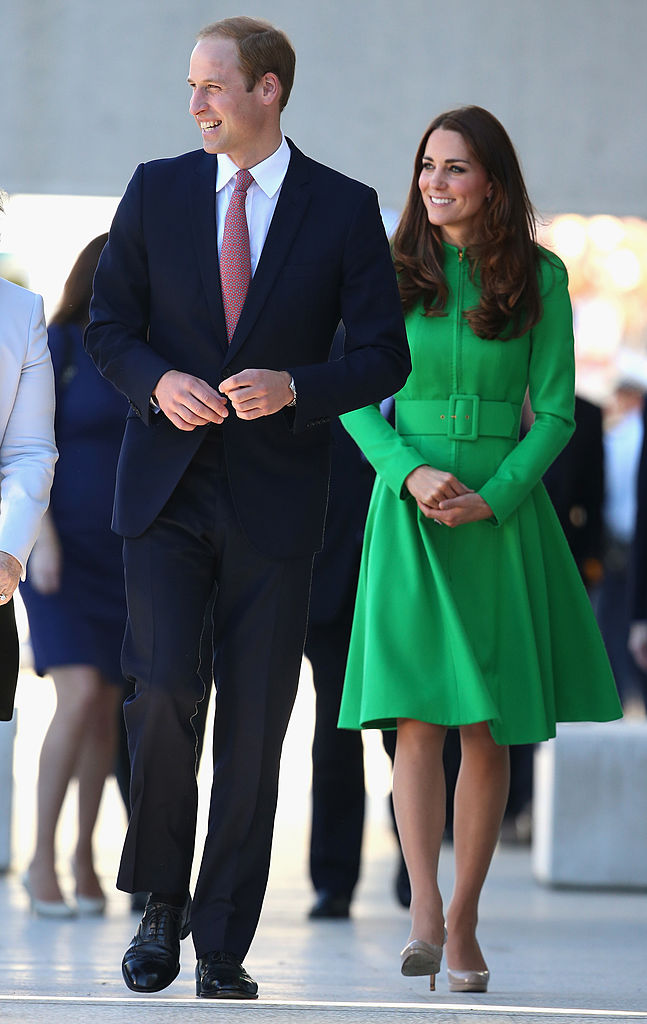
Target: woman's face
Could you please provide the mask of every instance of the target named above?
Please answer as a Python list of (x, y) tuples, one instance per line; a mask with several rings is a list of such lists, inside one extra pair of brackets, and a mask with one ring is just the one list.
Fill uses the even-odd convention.
[(492, 191), (492, 185), (485, 169), (473, 156), (461, 134), (455, 131), (439, 128), (431, 133), (426, 144), (418, 183), (430, 224), (439, 228), (444, 241), (461, 248), (476, 240), (484, 214), (486, 202)]

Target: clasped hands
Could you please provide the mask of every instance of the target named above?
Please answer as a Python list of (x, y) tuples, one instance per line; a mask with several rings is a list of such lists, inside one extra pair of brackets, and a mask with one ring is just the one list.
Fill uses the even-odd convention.
[(413, 470), (406, 478), (405, 485), (416, 501), (418, 507), (425, 516), (445, 525), (453, 527), (489, 518), (493, 515), (492, 509), (484, 499), (472, 489), (467, 487), (450, 473), (438, 470), (428, 465), (422, 465)]
[(251, 420), (273, 414), (289, 404), (294, 398), (290, 385), (290, 374), (286, 371), (278, 371), (267, 369), (247, 369), (222, 380), (217, 391), (204, 381), (190, 374), (174, 370), (167, 371), (157, 383), (153, 396), (168, 419), (179, 429), (187, 431), (212, 423), (219, 424), (229, 415), (228, 401), (239, 419)]

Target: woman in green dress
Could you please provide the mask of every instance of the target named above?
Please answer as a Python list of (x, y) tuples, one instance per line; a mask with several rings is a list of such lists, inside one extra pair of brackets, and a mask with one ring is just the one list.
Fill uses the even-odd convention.
[[(393, 790), (398, 827), (412, 886), (411, 933), (400, 960), (403, 975), (429, 975), (433, 990), (446, 940), (450, 991), (486, 991), (490, 974), (476, 937), (478, 901), (498, 837), (509, 786), (509, 744), (541, 741), (555, 735), (556, 721), (613, 720), (622, 713), (606, 655), (585, 590), (540, 478), (574, 431), (574, 349), (566, 270), (558, 257), (536, 245), (533, 214), (514, 149), (500, 122), (481, 107), (467, 107), (438, 116), (420, 141), (407, 203), (392, 245), (414, 369), (396, 398), (395, 430), (373, 406), (345, 415), (341, 420), (378, 472), (367, 521), (355, 616), (339, 723), (342, 728), (398, 728)], [(444, 825), (445, 797), (442, 750), (449, 726), (460, 729), (462, 760), (456, 789), (454, 826), (455, 888), (446, 915), (436, 876)], [(521, 442), (518, 438), (521, 407), (528, 389), (535, 423)]]

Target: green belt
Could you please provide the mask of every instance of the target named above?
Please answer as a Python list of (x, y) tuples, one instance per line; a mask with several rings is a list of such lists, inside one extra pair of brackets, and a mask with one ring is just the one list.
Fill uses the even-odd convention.
[(475, 440), (479, 437), (486, 436), (516, 439), (518, 435), (522, 406), (508, 402), (483, 400), (477, 395), (453, 394), (444, 400), (396, 400), (396, 430), (403, 435), (444, 435), (455, 440)]

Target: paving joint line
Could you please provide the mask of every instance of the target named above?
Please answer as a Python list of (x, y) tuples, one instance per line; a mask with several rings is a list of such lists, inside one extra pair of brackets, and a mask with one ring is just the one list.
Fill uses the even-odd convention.
[[(381, 1003), (361, 1001), (274, 1000), (259, 999), (248, 1004), (259, 1009), (275, 1010), (280, 1008), (309, 1010), (326, 1009), (346, 1010), (357, 1009), (369, 1011), (377, 1015), (387, 1012), (437, 1011), (458, 1013), (479, 1012), (483, 1014), (502, 1015), (556, 1017), (581, 1019), (643, 1020), (647, 1021), (647, 1011), (550, 1007), (536, 1007), (479, 1003), (442, 1003), (430, 1001), (423, 1003), (405, 1003), (399, 1002)], [(119, 1005), (140, 1006), (148, 1005), (174, 1007), (203, 1005), (212, 1001), (186, 997), (140, 996), (68, 996), (17, 994), (0, 994), (0, 1003), (15, 1003), (111, 1006)], [(222, 1000), (214, 1002), (240, 1006), (241, 1000)]]

